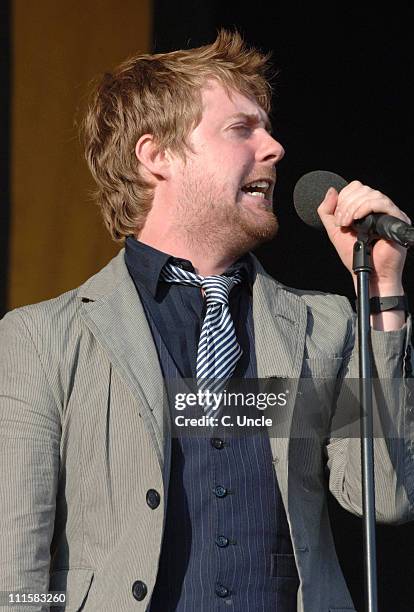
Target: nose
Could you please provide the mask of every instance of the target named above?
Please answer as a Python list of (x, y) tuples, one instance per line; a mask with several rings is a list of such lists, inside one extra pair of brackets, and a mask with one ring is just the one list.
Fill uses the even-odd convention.
[(257, 157), (258, 161), (264, 162), (269, 162), (274, 165), (280, 161), (284, 157), (285, 151), (283, 147), (270, 133), (263, 129), (260, 144), (257, 150)]

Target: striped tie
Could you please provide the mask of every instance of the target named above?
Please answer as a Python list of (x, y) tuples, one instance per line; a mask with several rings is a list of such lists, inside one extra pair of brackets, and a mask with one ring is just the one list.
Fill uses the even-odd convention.
[[(200, 335), (197, 356), (196, 377), (199, 390), (204, 391), (208, 390), (212, 393), (218, 393), (224, 389), (227, 381), (232, 375), (239, 359), (243, 352), (238, 343), (229, 307), (229, 295), (231, 288), (242, 281), (241, 275), (237, 273), (232, 276), (211, 276), (203, 277), (167, 263), (161, 273), (161, 278), (167, 282), (198, 286), (204, 290), (207, 308)], [(206, 415), (210, 416), (213, 412), (205, 405)]]

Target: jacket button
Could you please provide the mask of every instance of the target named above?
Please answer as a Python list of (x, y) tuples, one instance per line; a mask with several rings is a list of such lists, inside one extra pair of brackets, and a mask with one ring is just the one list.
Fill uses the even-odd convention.
[(219, 450), (223, 449), (224, 445), (224, 441), (222, 439), (218, 438), (211, 438), (211, 443), (212, 447)]
[(222, 498), (226, 496), (228, 491), (227, 490), (224, 486), (220, 485), (218, 485), (214, 488), (214, 492), (217, 497)]
[(145, 597), (147, 593), (147, 587), (145, 583), (139, 580), (138, 580), (133, 583), (132, 588), (132, 593), (134, 598), (139, 601), (142, 601)]
[(159, 494), (156, 490), (152, 489), (147, 490), (146, 499), (147, 504), (151, 509), (155, 509), (159, 506), (160, 502), (160, 496)]
[(222, 536), (218, 536), (215, 541), (217, 546), (221, 547), (223, 548), (228, 546), (229, 544), (229, 540), (227, 537), (220, 535)]
[(227, 597), (230, 593), (229, 589), (226, 587), (218, 583), (217, 582), (215, 589), (215, 591), (216, 595), (222, 598)]

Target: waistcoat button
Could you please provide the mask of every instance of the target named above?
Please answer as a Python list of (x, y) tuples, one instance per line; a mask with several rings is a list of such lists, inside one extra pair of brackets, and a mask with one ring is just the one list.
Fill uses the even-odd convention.
[(216, 595), (223, 598), (228, 596), (230, 593), (229, 589), (226, 587), (220, 584), (216, 584), (215, 591)]
[(227, 490), (224, 486), (220, 485), (218, 485), (214, 488), (214, 492), (217, 497), (222, 498), (226, 496), (228, 491)]
[(211, 444), (214, 448), (219, 450), (223, 449), (224, 445), (224, 441), (222, 439), (218, 438), (211, 438)]
[(218, 547), (223, 547), (223, 548), (228, 546), (229, 544), (229, 540), (227, 537), (220, 535), (222, 536), (218, 536), (215, 541)]

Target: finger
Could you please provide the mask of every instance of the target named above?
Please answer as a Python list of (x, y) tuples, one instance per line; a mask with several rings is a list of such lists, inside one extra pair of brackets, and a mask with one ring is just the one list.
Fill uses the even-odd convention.
[[(368, 186), (364, 185), (358, 181), (352, 181), (348, 186), (341, 190), (339, 194), (337, 206), (335, 212), (336, 222), (338, 226), (348, 227), (354, 219), (359, 219), (373, 212), (388, 214), (396, 217), (411, 225), (412, 222), (410, 218), (405, 212), (398, 208), (390, 198), (378, 190), (375, 190)], [(372, 209), (368, 209), (373, 200), (377, 200), (377, 203), (372, 205)]]
[(376, 213), (382, 213), (393, 216), (406, 222), (411, 224), (410, 218), (400, 209), (392, 202), (390, 200), (388, 203), (374, 200), (372, 201), (368, 201), (363, 203), (354, 211), (353, 216), (354, 219), (358, 219), (365, 216), (371, 212)]
[[(339, 226), (341, 220), (346, 214), (349, 209), (355, 209), (355, 204), (370, 197), (373, 191), (370, 187), (363, 185), (358, 181), (353, 181), (339, 193), (337, 207), (335, 213)], [(379, 197), (381, 192), (377, 192)]]
[(387, 198), (381, 192), (373, 190), (369, 187), (363, 186), (363, 187), (355, 191), (348, 195), (344, 195), (342, 191), (338, 199), (338, 207), (341, 208), (346, 209), (353, 205), (356, 202), (365, 199)]
[(384, 196), (376, 197), (378, 196), (370, 197), (366, 195), (362, 195), (354, 200), (353, 202), (348, 204), (346, 207), (342, 206), (342, 210), (337, 214), (340, 226), (347, 226), (351, 224), (354, 219), (363, 217), (376, 209), (381, 209), (381, 212), (385, 212), (389, 214), (396, 209), (395, 205), (391, 206), (392, 203)]
[(337, 205), (338, 199), (338, 193), (334, 187), (330, 187), (326, 193), (324, 198), (317, 210), (320, 216), (323, 215), (332, 215), (334, 212)]
[(340, 221), (340, 225), (347, 226), (351, 223), (353, 219), (358, 219), (372, 212), (382, 213), (394, 216), (410, 224), (409, 217), (402, 211), (384, 194), (378, 191), (369, 189), (368, 194), (361, 194), (351, 202), (339, 202), (335, 213)]
[(349, 195), (355, 191), (360, 189), (361, 187), (365, 187), (367, 186), (357, 180), (354, 180), (350, 182), (341, 190), (340, 194)]
[(328, 232), (336, 227), (335, 223), (335, 219), (334, 215), (337, 204), (338, 198), (338, 193), (335, 188), (331, 187), (327, 192), (324, 199), (317, 209), (318, 214), (323, 224)]
[(381, 200), (374, 199), (370, 200), (365, 200), (353, 206), (351, 210), (348, 210), (342, 219), (342, 223), (346, 226), (352, 223), (353, 220), (360, 219), (372, 213), (381, 213), (393, 216), (409, 223), (407, 215), (397, 207), (394, 203), (389, 200)]
[(362, 191), (368, 190), (371, 188), (358, 181), (352, 181), (342, 189), (339, 193), (339, 203), (345, 200), (353, 199), (354, 195), (358, 195)]

